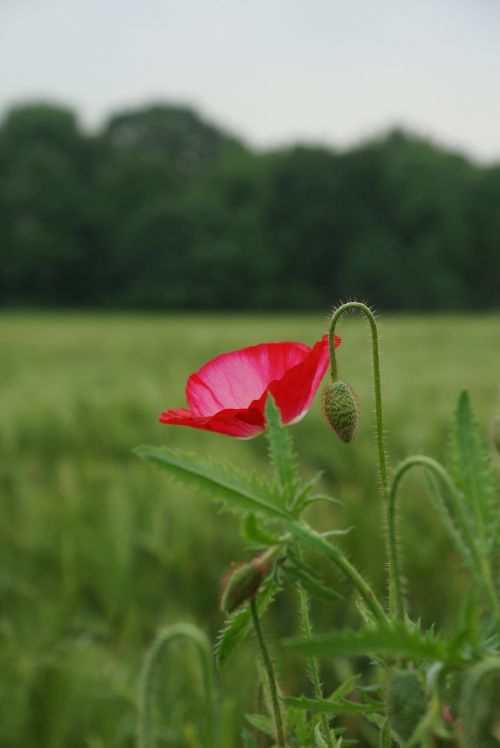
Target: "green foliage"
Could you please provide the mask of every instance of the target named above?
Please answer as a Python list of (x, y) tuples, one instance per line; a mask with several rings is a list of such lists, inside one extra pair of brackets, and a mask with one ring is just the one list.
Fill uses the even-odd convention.
[(297, 146), (267, 153), (253, 152), (237, 138), (187, 108), (161, 103), (113, 114), (96, 135), (83, 133), (72, 110), (37, 103), (12, 108), (0, 123), (0, 243), (7, 259), (0, 268), (0, 298), (3, 306), (35, 306), (166, 309), (328, 309), (332, 299), (344, 296), (373, 297), (383, 309), (498, 309), (498, 257), (500, 168), (475, 164), (406, 132), (395, 131), (342, 152), (320, 147)]
[[(224, 670), (228, 665), (237, 650), (244, 641), (252, 629), (252, 625), (250, 612), (248, 606), (232, 613), (227, 619), (222, 630), (218, 636), (215, 648), (215, 652), (217, 665), (220, 670)], [(269, 606), (274, 600), (279, 591), (279, 587), (273, 577), (270, 577), (263, 586), (257, 598), (257, 606), (259, 614), (263, 615)]]
[(174, 478), (224, 504), (229, 510), (244, 513), (251, 512), (272, 520), (287, 518), (287, 513), (276, 506), (275, 496), (265, 482), (250, 473), (238, 470), (227, 461), (203, 461), (188, 453), (163, 447), (141, 446), (134, 450), (141, 458), (166, 471)]
[(498, 503), (499, 496), (495, 498), (495, 485), (489, 457), (472, 410), (468, 393), (464, 391), (460, 396), (454, 419), (451, 437), (451, 457), (453, 476), (465, 499), (469, 517), (473, 523), (475, 536), (490, 552), (498, 540), (498, 515), (500, 507)]
[(390, 621), (359, 630), (348, 630), (313, 636), (308, 638), (291, 638), (283, 641), (283, 646), (304, 655), (329, 656), (353, 656), (366, 655), (402, 657), (419, 662), (438, 660), (452, 664), (461, 662), (461, 656), (454, 646), (450, 646), (446, 641), (431, 631), (421, 632), (417, 626), (411, 626), (401, 622)]
[[(259, 475), (268, 475), (264, 439), (243, 442), (185, 429), (166, 429), (156, 423), (156, 414), (166, 406), (182, 404), (186, 374), (217, 353), (266, 339), (315, 340), (318, 336), (318, 319), (294, 316), (253, 317), (201, 315), (61, 315), (12, 313), (0, 317), (0, 669), (0, 745), (45, 748), (129, 748), (134, 745), (137, 713), (136, 685), (143, 653), (157, 631), (170, 622), (189, 619), (203, 627), (212, 642), (223, 621), (217, 603), (222, 571), (233, 561), (243, 560), (241, 535), (234, 515), (223, 514), (162, 472), (150, 469), (130, 454), (130, 446), (143, 440), (197, 451), (253, 467)], [(456, 393), (467, 382), (480, 424), (490, 423), (500, 364), (497, 317), (406, 317), (384, 319), (384, 366), (390, 393), (384, 410), (395, 459), (422, 448), (444, 460), (446, 430)], [(368, 571), (375, 591), (383, 596), (383, 544), (377, 530), (381, 514), (373, 477), (373, 436), (369, 418), (362, 422), (354, 450), (328, 440), (317, 403), (293, 433), (305, 477), (322, 472), (313, 493), (342, 497), (343, 503), (313, 502), (307, 510), (307, 521), (321, 533), (333, 527), (357, 526), (355, 531), (337, 540), (355, 564)], [(404, 521), (401, 527), (413, 611), (422, 617), (426, 629), (435, 621), (444, 635), (460, 636), (473, 662), (484, 655), (484, 640), (492, 653), (496, 642), (478, 603), (463, 605), (472, 586), (477, 600), (482, 595), (424, 499), (419, 478), (405, 483)], [(203, 729), (203, 694), (199, 687), (199, 666), (189, 643), (170, 647), (165, 668), (158, 672), (157, 741), (166, 748), (192, 748)], [(251, 635), (218, 678), (220, 688), (215, 706), (219, 748), (238, 746), (244, 712), (263, 710), (254, 704), (255, 654)], [(369, 401), (371, 385), (366, 375), (366, 329), (357, 321), (346, 319), (342, 332), (346, 353), (341, 363), (364, 403)], [(313, 601), (312, 612), (318, 632), (360, 626), (358, 610), (345, 587), (346, 600)], [(268, 612), (267, 631), (290, 637), (295, 632), (294, 596), (286, 590)], [(357, 737), (361, 748), (377, 745), (366, 719), (338, 718), (337, 746)], [(287, 695), (306, 693), (301, 658), (285, 659), (277, 652)], [(306, 711), (296, 711), (291, 748), (323, 746)], [(325, 658), (322, 675), (327, 695), (348, 676), (349, 665), (343, 657)], [(442, 703), (457, 714), (463, 671), (443, 672)], [(330, 581), (332, 565), (325, 552), (309, 548), (307, 563), (324, 582)], [(378, 682), (379, 669), (358, 658), (363, 684)], [(274, 521), (259, 514), (259, 528), (275, 538)], [(463, 339), (467, 339), (468, 355), (463, 357)], [(268, 543), (254, 536), (251, 543)]]
[(297, 459), (293, 449), (292, 438), (288, 430), (281, 423), (280, 413), (271, 395), (269, 395), (266, 404), (266, 435), (269, 446), (269, 454), (271, 462), (274, 467), (279, 486), (283, 493), (283, 501), (288, 507), (293, 501), (298, 483), (298, 472)]

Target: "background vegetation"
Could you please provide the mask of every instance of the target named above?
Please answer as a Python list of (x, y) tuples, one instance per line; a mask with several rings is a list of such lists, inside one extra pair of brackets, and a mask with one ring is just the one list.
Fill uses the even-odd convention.
[(385, 310), (454, 310), (498, 308), (500, 267), (500, 166), (482, 166), (404, 132), (394, 132), (342, 152), (310, 144), (260, 154), (188, 109), (163, 105), (120, 113), (110, 118), (97, 134), (83, 133), (74, 112), (57, 106), (35, 104), (13, 108), (0, 124), (0, 304), (6, 307), (65, 307), (201, 309), (325, 309), (334, 299), (350, 297), (374, 299)]
[[(144, 649), (160, 626), (179, 620), (193, 620), (214, 639), (223, 618), (217, 607), (220, 580), (230, 562), (244, 559), (233, 517), (220, 514), (209, 503), (172, 484), (130, 453), (133, 446), (142, 442), (162, 442), (229, 457), (238, 464), (265, 466), (265, 440), (245, 441), (157, 424), (157, 416), (163, 408), (183, 405), (185, 377), (216, 353), (261, 341), (287, 339), (314, 342), (324, 332), (321, 318), (301, 316), (34, 315), (13, 313), (0, 316), (0, 668), (0, 745), (15, 748), (128, 748), (134, 744), (137, 678)], [(496, 409), (500, 348), (498, 316), (383, 318), (382, 327), (388, 440), (393, 462), (414, 451), (445, 457), (448, 423), (460, 389), (468, 387), (485, 436)], [(293, 432), (306, 477), (324, 469), (324, 487), (346, 502), (344, 508), (321, 507), (310, 519), (317, 527), (357, 527), (340, 541), (380, 591), (383, 568), (383, 541), (380, 534), (381, 506), (377, 490), (367, 327), (355, 317), (341, 323), (340, 371), (358, 390), (363, 418), (358, 440), (348, 447), (335, 440), (320, 417), (318, 403)], [(414, 603), (411, 615), (427, 624), (454, 621), (461, 606), (465, 572), (457, 567), (457, 557), (426, 502), (423, 476), (408, 477), (402, 509), (406, 568)], [(186, 660), (173, 652), (164, 677), (160, 714), (163, 747), (193, 748), (199, 716), (195, 658)], [(254, 710), (255, 649), (249, 641), (221, 681), (225, 688), (221, 703), (225, 735), (221, 748), (238, 747), (243, 711)], [(337, 583), (347, 598), (336, 605), (318, 604), (314, 612), (320, 631), (355, 621), (349, 591)], [(270, 613), (266, 623), (276, 634), (297, 631), (291, 601), (286, 597)], [(281, 665), (285, 689), (291, 693), (301, 688), (302, 667), (299, 659)], [(325, 671), (327, 686), (348, 674), (348, 663), (328, 661)], [(367, 733), (360, 744), (373, 745)]]

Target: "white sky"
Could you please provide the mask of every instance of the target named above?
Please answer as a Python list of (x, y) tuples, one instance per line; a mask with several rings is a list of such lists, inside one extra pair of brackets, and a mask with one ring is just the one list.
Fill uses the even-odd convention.
[(47, 98), (74, 106), (88, 125), (95, 126), (116, 108), (142, 105), (155, 99), (188, 103), (253, 144), (264, 147), (299, 140), (344, 146), (394, 125), (402, 125), (484, 160), (500, 160), (500, 0), (0, 0), (0, 111), (21, 100)]

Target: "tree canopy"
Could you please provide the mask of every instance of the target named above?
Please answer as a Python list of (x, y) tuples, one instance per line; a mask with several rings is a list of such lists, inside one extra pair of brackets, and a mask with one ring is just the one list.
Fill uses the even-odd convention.
[(259, 153), (189, 109), (165, 104), (114, 114), (98, 133), (85, 133), (72, 110), (48, 104), (29, 104), (11, 109), (0, 124), (0, 297), (2, 306), (167, 309), (324, 309), (340, 297), (368, 298), (387, 310), (446, 310), (498, 308), (500, 301), (500, 166), (481, 166), (406, 132), (394, 131), (344, 151), (303, 145)]

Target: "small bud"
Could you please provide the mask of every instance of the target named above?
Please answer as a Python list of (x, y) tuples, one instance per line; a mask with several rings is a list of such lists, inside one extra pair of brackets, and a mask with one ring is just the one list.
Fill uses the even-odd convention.
[(388, 687), (388, 717), (390, 725), (401, 741), (407, 741), (426, 712), (426, 697), (424, 689), (417, 672), (412, 670), (396, 670), (392, 675)]
[(348, 443), (352, 441), (356, 434), (359, 421), (359, 409), (356, 396), (350, 385), (343, 381), (340, 380), (327, 383), (323, 390), (323, 411), (326, 419), (332, 429), (343, 442)]
[(231, 613), (239, 607), (245, 602), (253, 598), (256, 594), (268, 570), (268, 565), (261, 555), (248, 563), (236, 565), (229, 571), (224, 580), (221, 601), (221, 610), (226, 613)]
[(500, 453), (500, 416), (497, 416), (493, 419), (491, 431), (493, 447), (495, 448), (498, 453)]

